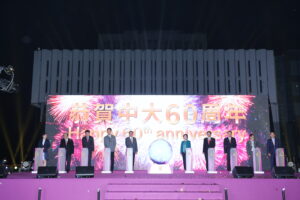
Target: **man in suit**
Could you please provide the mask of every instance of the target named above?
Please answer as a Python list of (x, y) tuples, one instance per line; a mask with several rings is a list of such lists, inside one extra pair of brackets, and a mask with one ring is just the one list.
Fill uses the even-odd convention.
[(60, 148), (65, 148), (66, 150), (66, 171), (69, 172), (70, 170), (71, 157), (74, 152), (74, 144), (72, 139), (68, 138), (68, 133), (64, 133), (64, 137), (65, 138), (61, 139), (60, 146)]
[(208, 148), (215, 148), (215, 138), (211, 137), (211, 133), (212, 135), (211, 131), (207, 131), (207, 136), (208, 137), (204, 138), (203, 147), (203, 152), (205, 156), (206, 164), (206, 168), (208, 171)]
[(85, 133), (85, 135), (82, 139), (82, 147), (84, 148), (88, 148), (88, 166), (92, 166), (91, 165), (92, 152), (94, 151), (94, 139), (91, 135), (90, 137), (90, 130), (86, 130)]
[(112, 130), (111, 128), (107, 128), (107, 134), (104, 138), (104, 144), (105, 148), (110, 148), (111, 152), (111, 172), (113, 172), (114, 168), (114, 155), (116, 144), (116, 138), (113, 134), (112, 136)]
[(271, 170), (276, 166), (276, 149), (281, 147), (280, 141), (276, 138), (276, 136), (274, 132), (272, 132), (270, 133), (270, 137), (267, 141), (267, 154), (270, 160), (270, 164)]
[(253, 152), (254, 152), (256, 147), (258, 147), (253, 134), (250, 134), (249, 136), (249, 140), (247, 142), (246, 146), (248, 157), (248, 162), (251, 167), (253, 167)]
[(135, 158), (136, 153), (137, 155), (138, 150), (137, 141), (135, 137), (133, 137), (133, 133), (134, 135), (133, 131), (129, 131), (129, 138), (128, 136), (125, 140), (126, 148), (132, 148), (133, 150), (133, 167), (134, 169)]
[(231, 148), (236, 148), (237, 144), (236, 146), (236, 140), (233, 136), (232, 138), (232, 131), (228, 131), (227, 133), (227, 137), (224, 140), (224, 153), (226, 154), (227, 160), (227, 170), (230, 171), (231, 171), (230, 158), (230, 152)]

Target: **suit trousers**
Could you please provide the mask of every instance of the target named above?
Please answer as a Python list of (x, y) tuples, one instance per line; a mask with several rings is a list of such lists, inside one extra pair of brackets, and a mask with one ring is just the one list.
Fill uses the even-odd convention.
[(92, 155), (93, 151), (88, 150), (88, 166), (91, 166)]
[(70, 171), (71, 157), (72, 155), (68, 153), (66, 155), (66, 171), (69, 172)]
[(183, 160), (184, 170), (186, 170), (186, 153), (184, 152), (181, 153)]
[(135, 157), (135, 152), (133, 152), (133, 171), (134, 169)]
[(227, 155), (227, 170), (230, 171), (231, 171), (230, 157), (230, 153), (225, 154)]
[(115, 171), (114, 170), (114, 152), (111, 152), (111, 172)]
[(270, 169), (273, 170), (273, 169), (276, 165), (276, 157), (274, 152), (272, 155), (271, 153), (270, 160)]
[(206, 152), (204, 153), (206, 162), (206, 168), (208, 172), (208, 152)]

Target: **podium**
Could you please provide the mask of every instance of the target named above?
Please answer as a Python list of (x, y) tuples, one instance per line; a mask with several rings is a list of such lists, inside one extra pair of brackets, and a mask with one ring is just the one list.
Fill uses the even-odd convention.
[(218, 172), (215, 169), (215, 148), (208, 148), (208, 171), (207, 173), (211, 174), (215, 174)]
[(103, 169), (102, 173), (106, 174), (107, 173), (111, 173), (111, 149), (109, 148), (105, 148), (104, 151), (104, 162)]
[(82, 148), (81, 153), (81, 166), (88, 166), (88, 155), (89, 151), (88, 153), (88, 148)]
[(186, 168), (185, 173), (191, 174), (195, 173), (194, 172), (192, 168), (192, 158), (193, 154), (192, 153), (192, 149), (190, 148), (186, 148)]
[(35, 148), (34, 164), (34, 168), (32, 172), (33, 173), (37, 173), (38, 167), (41, 166), (42, 166), (43, 162), (42, 164), (43, 156), (43, 148)]
[(57, 162), (58, 167), (57, 165), (58, 171), (60, 173), (66, 173), (66, 168), (65, 170), (66, 164), (66, 149), (64, 148), (59, 148), (58, 153), (58, 164)]
[(285, 165), (285, 158), (284, 149), (282, 148), (277, 148), (276, 151), (276, 166), (279, 167), (284, 167)]
[(262, 164), (261, 149), (258, 147), (256, 147), (252, 153), (253, 155), (252, 154), (253, 160), (253, 165), (254, 173), (257, 174), (264, 174), (264, 171), (262, 169)]
[(238, 165), (237, 151), (236, 148), (231, 148), (230, 151), (230, 159), (231, 173), (232, 171), (234, 168), (234, 167)]
[(129, 174), (133, 174), (134, 173), (133, 168), (133, 148), (127, 148), (126, 151), (126, 169), (125, 173)]

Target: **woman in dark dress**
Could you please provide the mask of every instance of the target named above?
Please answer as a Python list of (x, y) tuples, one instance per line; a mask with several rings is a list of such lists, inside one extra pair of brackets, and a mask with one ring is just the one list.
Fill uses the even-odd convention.
[(47, 164), (47, 160), (49, 159), (48, 152), (48, 151), (50, 147), (50, 142), (47, 138), (47, 134), (45, 133), (44, 133), (38, 143), (38, 148), (43, 148), (43, 166), (46, 166)]

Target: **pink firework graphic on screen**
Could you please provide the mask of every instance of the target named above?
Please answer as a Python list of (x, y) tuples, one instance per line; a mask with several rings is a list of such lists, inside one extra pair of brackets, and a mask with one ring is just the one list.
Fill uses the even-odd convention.
[[(112, 127), (112, 121), (97, 121), (97, 109), (102, 109), (101, 106), (104, 105), (102, 101), (114, 103), (114, 96), (109, 96), (109, 98), (104, 99), (104, 96), (78, 95), (54, 95), (49, 97), (48, 102), (49, 108), (48, 112), (53, 118), (56, 125), (57, 123), (57, 132), (54, 136), (54, 140), (52, 144), (52, 149), (58, 149), (62, 138), (64, 133), (68, 133), (70, 138), (72, 138), (74, 145), (74, 153), (72, 157), (72, 165), (76, 166), (80, 165), (82, 145), (82, 141), (81, 140), (84, 135), (85, 130), (90, 130), (93, 137), (94, 135), (95, 150), (92, 156), (94, 163), (96, 169), (101, 169), (103, 166), (103, 144), (104, 130), (109, 127)], [(118, 159), (119, 155), (117, 151), (116, 153), (115, 158)]]
[(211, 95), (209, 96), (208, 97), (208, 103), (211, 104), (215, 104), (219, 105), (220, 109), (221, 117), (225, 118), (228, 117), (228, 113), (231, 112), (232, 112), (233, 107), (235, 110), (233, 111), (238, 111), (246, 116), (249, 109), (253, 104), (252, 99), (256, 96), (250, 95)]
[[(209, 95), (207, 103), (210, 104), (215, 104), (219, 106), (220, 112), (220, 116), (223, 121), (217, 126), (213, 127), (209, 125), (204, 128), (207, 130), (212, 130), (217, 133), (216, 138), (216, 150), (215, 148), (216, 155), (215, 160), (216, 158), (216, 165), (218, 166), (226, 165), (226, 159), (223, 148), (223, 139), (227, 136), (227, 131), (231, 130), (233, 133), (233, 135), (236, 139), (237, 143), (238, 163), (240, 164), (244, 161), (248, 161), (248, 155), (246, 149), (246, 144), (249, 139), (249, 135), (245, 126), (244, 123), (247, 116), (250, 108), (253, 104), (253, 99), (256, 96), (248, 95)], [(231, 123), (234, 121), (236, 123)]]

